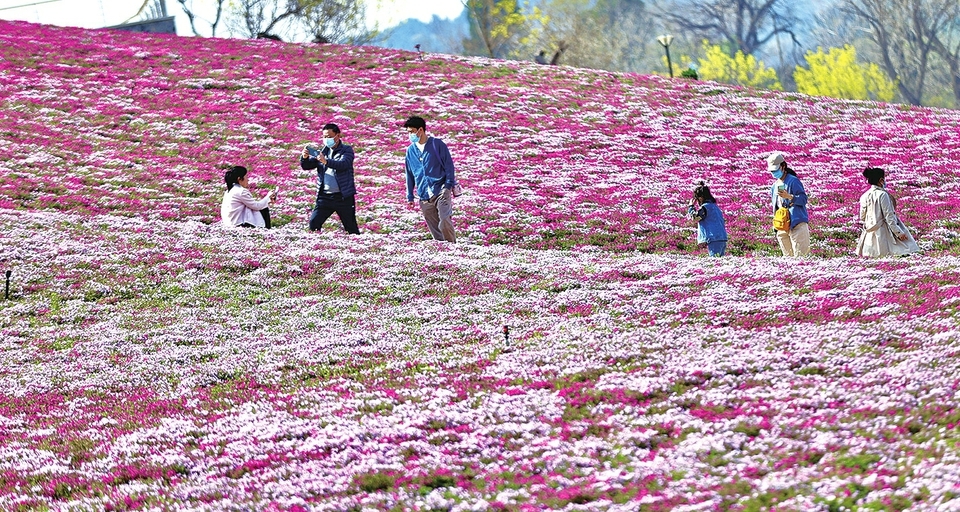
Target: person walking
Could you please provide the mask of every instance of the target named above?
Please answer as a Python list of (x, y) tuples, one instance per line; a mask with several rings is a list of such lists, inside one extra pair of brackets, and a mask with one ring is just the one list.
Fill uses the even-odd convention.
[(688, 214), (698, 225), (698, 232), (697, 243), (706, 244), (711, 257), (724, 257), (728, 238), (723, 215), (714, 197), (704, 182), (700, 181), (688, 206)]
[(242, 166), (234, 166), (223, 175), (226, 187), (221, 206), (221, 223), (228, 227), (253, 227), (270, 228), (270, 218), (268, 206), (271, 200), (272, 191), (268, 191), (262, 199), (256, 201), (248, 189), (248, 170)]
[(794, 171), (789, 168), (783, 154), (777, 151), (767, 157), (767, 169), (775, 180), (771, 188), (771, 203), (773, 211), (776, 217), (778, 208), (786, 208), (789, 212), (789, 227), (782, 229), (775, 228), (777, 239), (783, 256), (790, 257), (808, 257), (810, 253), (810, 239), (809, 224), (807, 208), (807, 195), (801, 182)]
[(356, 218), (356, 205), (355, 198), (356, 190), (354, 178), (354, 151), (352, 147), (342, 142), (340, 129), (336, 124), (328, 123), (322, 127), (323, 145), (315, 155), (311, 154), (309, 146), (304, 149), (300, 159), (301, 168), (305, 170), (317, 169), (317, 197), (309, 221), (309, 231), (320, 231), (323, 224), (333, 213), (337, 213), (345, 231), (352, 234), (360, 234)]
[(419, 201), (419, 205), (425, 221), (433, 238), (440, 241), (456, 242), (456, 233), (453, 221), (452, 199), (454, 192), (459, 190), (455, 175), (455, 169), (448, 147), (442, 140), (427, 135), (425, 119), (413, 115), (403, 123), (409, 135), (410, 145), (407, 149), (405, 158), (406, 192), (408, 203), (413, 206), (415, 196)]
[(864, 170), (862, 173), (871, 187), (861, 195), (859, 206), (859, 218), (862, 223), (862, 231), (858, 239), (856, 250), (857, 255), (867, 257), (901, 256), (919, 252), (920, 248), (909, 230), (895, 213), (895, 201), (886, 189), (885, 173), (883, 169), (872, 167)]

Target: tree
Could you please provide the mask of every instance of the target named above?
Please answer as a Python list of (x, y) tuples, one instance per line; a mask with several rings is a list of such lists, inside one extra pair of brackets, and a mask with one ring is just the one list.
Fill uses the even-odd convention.
[(607, 20), (599, 34), (581, 34), (582, 38), (600, 37), (609, 41), (608, 45), (618, 50), (612, 57), (618, 66), (610, 69), (618, 69), (626, 71), (648, 71), (652, 63), (656, 61), (662, 49), (651, 34), (657, 34), (662, 24), (651, 10), (649, 0), (598, 0), (596, 4), (599, 11), (606, 12)]
[(934, 52), (946, 63), (949, 70), (948, 81), (953, 93), (955, 104), (960, 106), (960, 2), (947, 0), (936, 3), (940, 5), (931, 6), (934, 14), (929, 17), (935, 17), (942, 12), (945, 20), (941, 30), (932, 34), (931, 39)]
[(759, 88), (778, 90), (783, 90), (775, 70), (768, 67), (752, 55), (747, 55), (739, 49), (732, 56), (719, 45), (710, 45), (708, 41), (703, 40), (703, 52), (705, 56), (699, 59), (699, 75), (701, 79)]
[[(495, 58), (524, 58), (534, 44), (538, 42), (544, 25), (548, 22), (539, 7), (530, 8), (516, 0), (466, 0), (464, 4), (471, 19), (471, 37), (465, 40), (463, 46), (466, 53), (484, 55)], [(525, 6), (529, 12), (525, 14)]]
[(797, 66), (794, 75), (798, 91), (806, 94), (839, 98), (866, 100), (870, 99), (888, 102), (893, 100), (896, 93), (896, 84), (890, 81), (875, 63), (867, 64), (858, 64), (856, 50), (853, 46), (847, 45), (842, 48), (830, 48), (826, 54), (820, 47), (816, 53), (808, 52), (805, 57), (808, 68)]
[[(649, 43), (656, 44), (649, 36), (656, 28), (643, 0), (538, 0), (539, 8), (523, 10), (527, 26), (517, 25), (517, 32), (526, 34), (510, 45), (511, 50), (494, 55), (530, 59), (542, 51), (544, 58), (554, 63), (560, 62), (579, 67), (620, 71), (650, 70), (650, 62), (656, 62), (656, 52), (649, 52)], [(475, 13), (471, 13), (471, 37), (463, 41), (467, 53), (487, 55), (492, 54), (478, 32)]]
[(844, 8), (868, 25), (870, 39), (876, 44), (881, 60), (881, 66), (891, 80), (896, 80), (899, 92), (908, 103), (921, 106), (934, 52), (937, 48), (938, 37), (945, 36), (952, 23), (950, 6), (956, 4), (956, 0), (845, 0)]
[[(187, 0), (177, 0), (180, 4), (189, 21), (192, 33), (196, 36), (202, 36), (197, 28), (196, 23), (198, 17), (193, 0), (189, 0), (189, 5)], [(211, 37), (216, 37), (217, 29), (222, 17), (224, 9), (224, 5), (228, 0), (213, 0), (215, 9), (215, 14), (213, 20), (209, 22)]]
[(699, 38), (724, 41), (728, 42), (745, 55), (755, 54), (763, 47), (781, 35), (788, 36), (796, 47), (800, 46), (795, 33), (795, 28), (800, 22), (793, 13), (788, 0), (676, 0), (660, 7), (661, 15), (682, 31), (692, 34)]
[(587, 67), (599, 69), (612, 69), (615, 56), (626, 50), (610, 39), (600, 36), (605, 33), (606, 19), (603, 13), (598, 11), (594, 3), (589, 0), (554, 0), (543, 5), (550, 22), (544, 29), (544, 36), (540, 42), (542, 49), (552, 54), (560, 49), (562, 43), (565, 63), (579, 67)]
[(365, 44), (378, 40), (382, 34), (375, 27), (371, 29), (366, 26), (366, 0), (210, 0), (196, 5), (197, 0), (178, 0), (189, 20), (194, 35), (201, 36), (196, 20), (201, 19), (200, 12), (209, 13), (211, 6), (215, 8), (214, 22), (210, 22), (210, 35), (215, 37), (218, 24), (223, 20), (231, 34), (249, 38), (263, 38), (294, 41), (330, 42), (345, 44)]
[(294, 22), (306, 13), (306, 6), (303, 2), (296, 0), (287, 0), (281, 5), (282, 0), (235, 0), (231, 2), (233, 15), (229, 20), (230, 29), (243, 37), (277, 39), (286, 37), (292, 39), (291, 36), (295, 34)]
[[(832, 3), (812, 13), (811, 29), (807, 41), (809, 47), (820, 46), (826, 48), (841, 47), (850, 44), (857, 48), (859, 58), (865, 58), (872, 53), (868, 50), (872, 48), (872, 42), (866, 37), (867, 33), (860, 19), (852, 14), (839, 3)], [(870, 58), (865, 59), (872, 62)]]
[(308, 34), (312, 34), (313, 42), (359, 45), (369, 44), (377, 41), (384, 36), (375, 25), (371, 30), (366, 25), (366, 5), (363, 1), (353, 0), (320, 0), (307, 3), (302, 20)]

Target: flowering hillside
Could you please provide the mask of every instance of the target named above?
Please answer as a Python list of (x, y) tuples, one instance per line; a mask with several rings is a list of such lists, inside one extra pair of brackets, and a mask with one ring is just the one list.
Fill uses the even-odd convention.
[(679, 215), (697, 180), (707, 180), (729, 219), (732, 254), (768, 253), (771, 246), (767, 195), (770, 179), (760, 160), (772, 150), (784, 150), (810, 192), (814, 252), (824, 256), (849, 255), (857, 230), (854, 220), (857, 199), (865, 187), (860, 172), (867, 164), (885, 167), (905, 218), (928, 248), (952, 247), (960, 206), (960, 180), (951, 163), (960, 147), (960, 113), (743, 90), (720, 85), (511, 62), (461, 59), (374, 48), (287, 45), (274, 42), (181, 38), (45, 28), (8, 22), (3, 26), (3, 180), (0, 184), (0, 207), (215, 222), (223, 166), (241, 163), (252, 169), (263, 186), (280, 186), (284, 199), (278, 220), (302, 222), (312, 202), (310, 173), (301, 171), (296, 160), (304, 142), (318, 140), (321, 125), (335, 121), (358, 152), (360, 228), (375, 234), (419, 229), (417, 217), (402, 207), (402, 156), (407, 140), (399, 125), (408, 115), (421, 114), (429, 120), (428, 129), (449, 142), (468, 194), (459, 206), (461, 227), (472, 244), (502, 243), (528, 248), (561, 248), (588, 244), (611, 250), (690, 253), (693, 229)]
[[(575, 69), (364, 48), (185, 38), (0, 23), (0, 264), (12, 273), (11, 300), (0, 301), (0, 510), (790, 510), (960, 510), (960, 326), (960, 258), (955, 257), (959, 178), (950, 165), (960, 144), (960, 113), (747, 90), (718, 85)], [(462, 244), (429, 242), (417, 211), (406, 208), (401, 170), (406, 138), (399, 124), (416, 113), (450, 145), (466, 193), (455, 206)], [(361, 237), (345, 236), (332, 220), (321, 235), (304, 230), (314, 181), (296, 162), (301, 146), (332, 120), (357, 150)], [(903, 216), (927, 250), (922, 257), (874, 261), (851, 258), (862, 166), (886, 167)], [(774, 257), (768, 207), (769, 176), (760, 160), (771, 150), (785, 150), (810, 193), (815, 259), (794, 262)], [(250, 167), (259, 188), (279, 188), (275, 230), (223, 230), (216, 224), (225, 165)], [(704, 259), (680, 210), (700, 178), (710, 183), (727, 215), (733, 258)]]

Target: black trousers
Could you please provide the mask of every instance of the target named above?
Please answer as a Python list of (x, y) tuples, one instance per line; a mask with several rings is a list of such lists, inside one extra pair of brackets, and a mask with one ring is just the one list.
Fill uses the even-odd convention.
[[(271, 227), (271, 223), (269, 211), (269, 208), (265, 208), (259, 211), (261, 213), (265, 223), (265, 228), (269, 229)], [(251, 228), (256, 227), (248, 223), (244, 223), (239, 226), (242, 227), (247, 227)]]
[(340, 193), (330, 194), (325, 194), (318, 191), (316, 202), (309, 221), (309, 229), (312, 231), (320, 231), (323, 224), (333, 213), (337, 214), (344, 228), (348, 233), (355, 234), (360, 234), (356, 218), (355, 196), (343, 197)]

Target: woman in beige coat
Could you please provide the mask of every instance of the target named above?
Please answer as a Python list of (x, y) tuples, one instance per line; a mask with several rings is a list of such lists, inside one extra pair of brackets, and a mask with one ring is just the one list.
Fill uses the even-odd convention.
[(860, 198), (859, 216), (863, 226), (863, 230), (859, 238), (856, 251), (859, 256), (870, 257), (899, 256), (914, 253), (921, 250), (910, 232), (896, 215), (894, 200), (885, 189), (885, 172), (879, 168), (868, 168), (863, 171), (863, 175), (871, 186)]

